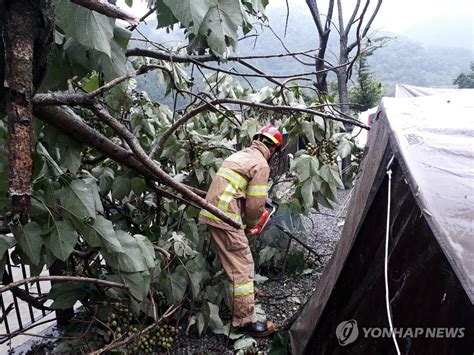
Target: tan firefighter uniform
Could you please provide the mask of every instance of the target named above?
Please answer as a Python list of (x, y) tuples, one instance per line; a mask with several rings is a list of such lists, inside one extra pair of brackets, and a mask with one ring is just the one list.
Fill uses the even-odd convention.
[(201, 210), (199, 221), (208, 225), (219, 258), (229, 280), (229, 293), (232, 306), (232, 326), (237, 327), (256, 322), (254, 291), (254, 264), (248, 241), (243, 229), (245, 224), (253, 226), (257, 224), (263, 211), (267, 195), (267, 187), (270, 170), (267, 161), (272, 153), (262, 142), (254, 140), (250, 147), (233, 154), (225, 160), (214, 178), (206, 196), (206, 200), (234, 219), (241, 222), (242, 228), (238, 229), (229, 225), (205, 210)]

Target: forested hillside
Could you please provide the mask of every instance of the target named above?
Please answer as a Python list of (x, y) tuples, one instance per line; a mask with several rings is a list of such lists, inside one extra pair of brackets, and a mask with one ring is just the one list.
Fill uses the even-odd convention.
[[(465, 39), (458, 43), (454, 37), (452, 40), (453, 46), (427, 44), (398, 34), (378, 32), (373, 31), (371, 38), (386, 37), (390, 38), (384, 47), (377, 50), (369, 59), (369, 64), (375, 75), (376, 79), (383, 83), (386, 95), (393, 94), (395, 82), (419, 86), (436, 87), (446, 87), (453, 86), (453, 81), (460, 73), (468, 71), (470, 62), (474, 59), (474, 52), (470, 48), (455, 47), (466, 43)], [(305, 9), (291, 9), (287, 31), (285, 36), (285, 20), (286, 14), (283, 9), (274, 9), (268, 13), (273, 28), (258, 28), (259, 37), (250, 37), (239, 42), (239, 55), (258, 55), (272, 53), (285, 53), (282, 41), (289, 51), (302, 51), (318, 48), (318, 43), (315, 25)], [(155, 26), (150, 23), (140, 32), (146, 37), (159, 43), (165, 42), (169, 46), (177, 46), (185, 37), (179, 29), (169, 33), (153, 30)], [(266, 73), (273, 74), (283, 74), (287, 69), (288, 65), (295, 67), (295, 63), (288, 58), (276, 58), (271, 60), (265, 59), (254, 60), (255, 65)], [(313, 71), (312, 67), (301, 64), (294, 71), (306, 72)], [(260, 78), (251, 80), (252, 84), (258, 87), (266, 85), (265, 80)], [(151, 83), (145, 84), (151, 95), (156, 91)], [(327, 53), (336, 53), (336, 46), (334, 42)], [(224, 68), (231, 69), (239, 65), (233, 62), (232, 66), (223, 65)], [(272, 21), (276, 18), (282, 19), (279, 21)], [(330, 61), (332, 56), (327, 56)]]

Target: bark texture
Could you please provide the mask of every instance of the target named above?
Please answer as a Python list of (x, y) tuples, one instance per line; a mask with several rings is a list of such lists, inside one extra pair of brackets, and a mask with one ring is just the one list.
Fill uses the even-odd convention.
[(31, 209), (30, 197), (31, 193), (32, 160), (31, 156), (32, 150), (32, 107), (31, 100), (33, 93), (33, 58), (35, 31), (35, 11), (29, 0), (19, 0), (12, 3), (7, 10), (6, 41), (6, 49), (5, 77), (4, 86), (8, 89), (6, 111), (8, 120), (9, 138), (8, 144), (10, 172), (9, 189), (13, 205), (13, 210), (23, 216), (27, 215)]
[(6, 99), (6, 114), (8, 121), (9, 138), (8, 143), (10, 172), (9, 183), (9, 192), (12, 198), (13, 211), (20, 214), (22, 223), (26, 223), (31, 207), (30, 197), (31, 193), (32, 163), (32, 123), (33, 115), (32, 98), (36, 88), (41, 83), (46, 67), (52, 35), (52, 7), (51, 0), (18, 0), (4, 3), (5, 24), (2, 29), (5, 44), (3, 92)]

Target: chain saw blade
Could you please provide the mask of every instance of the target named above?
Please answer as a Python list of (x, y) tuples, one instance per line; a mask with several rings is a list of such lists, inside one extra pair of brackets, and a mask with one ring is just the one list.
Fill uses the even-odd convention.
[(278, 204), (269, 199), (268, 198), (265, 204), (265, 208), (269, 211), (269, 215), (264, 224), (263, 225), (261, 230), (263, 231), (268, 224), (272, 217), (274, 215), (278, 208)]

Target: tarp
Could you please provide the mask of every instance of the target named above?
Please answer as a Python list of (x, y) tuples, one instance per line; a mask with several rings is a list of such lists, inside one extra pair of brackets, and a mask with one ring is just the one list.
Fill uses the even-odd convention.
[[(398, 325), (413, 326), (421, 324), (428, 326), (440, 326), (446, 323), (473, 327), (474, 281), (474, 237), (473, 228), (474, 206), (474, 90), (455, 90), (423, 97), (384, 98), (378, 110), (376, 123), (371, 131), (368, 152), (361, 167), (353, 193), (340, 241), (314, 292), (290, 330), (292, 353), (347, 353), (348, 349), (338, 345), (334, 332), (338, 323), (352, 317), (380, 326), (387, 326), (384, 302), (383, 251), (386, 206), (387, 164), (394, 157), (394, 194), (392, 198), (392, 220), (390, 240), (389, 279), (391, 290), (391, 306)], [(455, 344), (445, 339), (434, 341), (414, 339), (407, 349), (451, 349), (460, 350), (469, 340)], [(389, 341), (360, 341), (352, 353), (393, 353), (393, 344)]]
[(404, 161), (407, 171), (416, 187), (419, 205), (429, 217), (439, 243), (457, 274), (470, 299), (474, 303), (474, 159), (474, 90), (469, 90), (422, 97), (400, 99), (394, 98), (384, 98), (381, 108), (385, 113), (392, 131), (395, 145)]
[(442, 94), (446, 94), (457, 93), (461, 91), (469, 91), (470, 89), (443, 88), (435, 88), (421, 87), (403, 84), (399, 84), (397, 83), (395, 87), (395, 97), (399, 98), (404, 97), (416, 97), (433, 95)]

